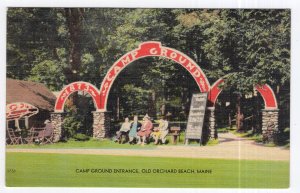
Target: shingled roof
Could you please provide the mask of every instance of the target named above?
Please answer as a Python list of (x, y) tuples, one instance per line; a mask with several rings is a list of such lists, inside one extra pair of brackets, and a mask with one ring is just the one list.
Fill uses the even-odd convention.
[(12, 79), (6, 79), (6, 104), (9, 104), (15, 102), (25, 102), (33, 105), (40, 109), (48, 110), (49, 111), (53, 111), (54, 109), (55, 102), (56, 98), (54, 94), (44, 85), (43, 84), (29, 81), (25, 81)]

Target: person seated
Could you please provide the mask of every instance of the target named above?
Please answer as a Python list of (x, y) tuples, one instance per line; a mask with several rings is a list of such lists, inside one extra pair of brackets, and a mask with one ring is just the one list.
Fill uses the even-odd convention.
[(129, 135), (129, 144), (133, 144), (134, 139), (137, 139), (138, 138), (137, 133), (140, 129), (142, 125), (139, 121), (138, 123), (138, 116), (134, 116), (133, 122), (131, 123)]
[(144, 121), (141, 128), (138, 132), (137, 134), (138, 138), (138, 144), (141, 144), (143, 146), (145, 144), (146, 140), (150, 135), (152, 131), (153, 125), (149, 116), (146, 114), (144, 118)]
[(157, 144), (157, 140), (155, 139), (158, 139), (159, 138), (161, 133), (159, 129), (159, 127), (154, 127), (153, 129), (153, 133), (152, 131), (151, 136), (155, 141), (154, 144)]
[(128, 119), (126, 116), (125, 121), (122, 125), (119, 131), (118, 130), (116, 134), (117, 134), (115, 141), (116, 142), (117, 142), (121, 143), (121, 139), (122, 135), (126, 135), (124, 136), (128, 137), (128, 133), (130, 129), (130, 125), (131, 125), (129, 121), (129, 117)]
[(168, 125), (169, 127), (169, 123), (166, 118), (167, 117), (162, 117), (160, 128), (161, 133), (160, 138), (160, 139), (163, 145), (164, 144), (166, 143), (166, 136), (167, 136), (169, 132)]
[(154, 144), (157, 145), (159, 141), (159, 139), (161, 140), (162, 144), (165, 144), (166, 140), (166, 137), (169, 131), (168, 130), (168, 121), (164, 118), (166, 117), (162, 117), (159, 122), (160, 122), (159, 127), (155, 129), (153, 133), (152, 134), (153, 137), (155, 141)]
[(41, 130), (39, 130), (36, 138), (35, 142), (39, 144), (43, 142), (43, 140), (45, 137), (46, 135), (47, 137), (50, 136), (53, 132), (53, 126), (50, 120), (46, 119), (48, 120), (45, 120), (44, 124), (46, 126)]

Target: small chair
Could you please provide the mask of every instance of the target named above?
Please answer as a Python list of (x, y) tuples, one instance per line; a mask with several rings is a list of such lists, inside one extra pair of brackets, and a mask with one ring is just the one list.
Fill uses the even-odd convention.
[(23, 138), (26, 143), (29, 144), (30, 144), (34, 142), (34, 138), (36, 134), (36, 132), (35, 127), (33, 127), (29, 129), (27, 133), (27, 136), (24, 138)]
[(44, 129), (41, 133), (40, 132), (38, 137), (42, 144), (53, 143), (54, 133), (54, 128), (52, 124), (50, 123), (46, 124), (46, 125)]
[(16, 132), (11, 128), (7, 128), (7, 134), (10, 142), (7, 144), (11, 145), (22, 144), (22, 139), (20, 133)]
[(27, 136), (24, 138), (23, 139), (26, 143), (30, 144), (33, 143), (37, 138), (38, 140), (38, 136), (39, 132), (43, 131), (45, 129), (43, 128), (31, 127), (28, 131)]

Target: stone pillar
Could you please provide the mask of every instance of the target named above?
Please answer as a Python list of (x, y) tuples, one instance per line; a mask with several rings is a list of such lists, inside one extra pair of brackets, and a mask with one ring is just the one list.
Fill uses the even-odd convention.
[(207, 107), (207, 111), (206, 112), (208, 117), (207, 120), (207, 125), (209, 130), (209, 134), (210, 138), (215, 139), (219, 138), (218, 137), (215, 123), (215, 107)]
[(278, 120), (279, 110), (277, 109), (272, 110), (268, 109), (263, 109), (262, 112), (262, 129), (263, 141), (267, 143), (272, 143), (276, 142), (276, 138), (279, 130), (278, 127)]
[(62, 125), (65, 115), (65, 113), (52, 112), (51, 115), (51, 123), (53, 124), (54, 128), (54, 137), (53, 142), (57, 142), (61, 139), (62, 135)]
[(97, 139), (101, 139), (109, 137), (110, 127), (110, 117), (109, 112), (93, 111), (93, 138)]

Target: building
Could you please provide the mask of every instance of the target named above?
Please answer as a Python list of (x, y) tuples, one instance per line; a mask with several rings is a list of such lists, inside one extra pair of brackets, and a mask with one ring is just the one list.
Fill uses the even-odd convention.
[(43, 126), (45, 120), (50, 119), (50, 112), (53, 112), (56, 98), (54, 94), (43, 84), (29, 81), (25, 81), (12, 79), (6, 79), (6, 104), (7, 110), (6, 114), (7, 126), (11, 128), (31, 128), (32, 126), (39, 127)]

